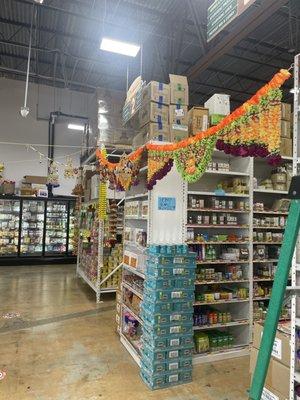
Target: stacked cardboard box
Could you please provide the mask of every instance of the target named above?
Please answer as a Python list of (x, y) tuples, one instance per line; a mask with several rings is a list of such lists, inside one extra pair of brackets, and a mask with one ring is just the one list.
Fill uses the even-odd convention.
[[(276, 337), (274, 343), (272, 354), (266, 379), (262, 399), (284, 400), (289, 398), (290, 372), (290, 335), (287, 334), (277, 329)], [(264, 326), (256, 322), (254, 326), (253, 343), (253, 347), (251, 348), (250, 361), (250, 373), (253, 374), (255, 367)]]
[(193, 313), (194, 285), (196, 262), (194, 253), (189, 253), (186, 245), (175, 246), (159, 246), (151, 245), (148, 250), (147, 270), (145, 276), (143, 301), (141, 308), (141, 316), (143, 323), (141, 362), (141, 376), (145, 383), (152, 389), (157, 389), (189, 382), (192, 378), (193, 330)]
[(293, 153), (292, 148), (292, 122), (291, 105), (287, 103), (281, 103), (281, 141), (280, 152), (282, 156), (285, 156), (292, 157)]
[(189, 89), (188, 84), (187, 77), (183, 76), (170, 74), (169, 76), (170, 82), (170, 107), (169, 111), (170, 133), (172, 142), (176, 142), (188, 137), (188, 116), (189, 94)]
[(230, 96), (226, 94), (214, 94), (214, 95), (210, 97), (206, 103), (203, 106), (209, 110), (210, 121), (210, 125), (216, 125), (226, 116), (230, 114)]
[(189, 110), (188, 115), (189, 136), (193, 136), (198, 132), (207, 130), (209, 126), (209, 110), (206, 108), (200, 106), (196, 106)]
[(133, 141), (133, 147), (138, 147), (150, 140), (165, 141), (170, 141), (169, 130), (169, 110), (170, 92), (169, 85), (155, 81), (151, 81), (148, 85), (144, 87), (142, 95), (142, 106), (140, 112), (140, 132), (135, 137)]
[(125, 103), (123, 107), (122, 113), (123, 125), (125, 125), (135, 114), (136, 116), (138, 111), (141, 107), (142, 105), (142, 96), (144, 84), (144, 82), (141, 77), (137, 77), (128, 90)]

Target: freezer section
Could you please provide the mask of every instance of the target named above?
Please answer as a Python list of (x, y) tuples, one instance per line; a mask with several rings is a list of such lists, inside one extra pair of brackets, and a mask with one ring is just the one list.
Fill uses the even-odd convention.
[(20, 251), (21, 255), (36, 256), (41, 256), (43, 252), (43, 243), (44, 221), (44, 217), (45, 205), (44, 201), (34, 200), (23, 200), (22, 214), (21, 235), (21, 242)]
[(0, 202), (0, 257), (14, 256), (18, 255), (19, 225), (20, 219), (20, 200), (1, 199)]
[(45, 255), (56, 254), (65, 255), (66, 251), (67, 237), (68, 215), (68, 203), (61, 201), (48, 201), (47, 205), (46, 222), (45, 250)]

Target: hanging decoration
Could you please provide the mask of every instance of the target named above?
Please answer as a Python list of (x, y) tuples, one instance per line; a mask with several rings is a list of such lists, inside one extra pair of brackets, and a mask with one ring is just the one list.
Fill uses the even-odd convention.
[[(128, 190), (132, 183), (136, 181), (140, 166), (141, 155), (146, 149), (148, 153), (148, 189), (151, 190), (157, 181), (165, 176), (171, 168), (174, 159), (177, 168), (183, 178), (189, 182), (194, 182), (201, 177), (211, 159), (215, 146), (220, 150), (232, 155), (246, 157), (263, 157), (272, 165), (280, 162), (280, 109), (281, 93), (280, 88), (291, 75), (288, 70), (281, 69), (267, 84), (257, 91), (255, 95), (222, 120), (218, 124), (198, 133), (179, 142), (170, 144), (164, 144), (148, 143), (127, 156), (123, 156), (119, 163), (111, 163), (102, 157), (100, 150), (96, 153), (99, 160), (99, 169), (106, 172), (101, 174), (103, 179), (115, 180), (117, 187), (123, 190)], [(111, 173), (115, 176), (110, 177)]]
[(96, 154), (99, 160), (99, 165), (98, 169), (100, 177), (100, 181), (105, 182), (110, 181), (110, 187), (113, 187), (120, 191), (129, 190), (131, 186), (137, 183), (137, 177), (140, 170), (140, 165), (144, 147), (142, 147), (129, 155), (124, 154), (121, 158), (119, 162), (114, 164), (110, 162), (103, 156), (102, 151), (98, 150), (97, 149)]
[[(102, 179), (99, 184), (98, 206), (98, 216), (99, 220), (105, 220), (107, 215), (106, 213), (107, 205), (107, 183), (106, 181)], [(101, 155), (105, 160), (106, 158), (106, 150), (103, 148), (101, 151)]]
[(3, 162), (0, 162), (0, 182), (3, 178), (3, 174), (5, 167)]
[(148, 161), (147, 184), (147, 189), (152, 190), (157, 181), (162, 179), (172, 168), (173, 164), (173, 160), (166, 154), (160, 152), (152, 151), (148, 151)]
[(174, 156), (175, 162), (177, 169), (185, 180), (191, 183), (195, 182), (200, 178), (207, 168), (208, 163), (211, 161), (212, 156), (215, 146), (217, 140), (217, 136), (212, 136), (204, 139), (188, 146), (184, 148), (179, 151), (174, 152)]
[(64, 171), (64, 177), (67, 179), (71, 179), (76, 177), (78, 173), (78, 168), (76, 168), (74, 167), (72, 158), (68, 156), (66, 159), (66, 165)]
[(50, 163), (47, 179), (47, 186), (52, 186), (53, 188), (61, 186), (59, 184), (59, 177), (58, 168), (56, 162), (55, 163), (54, 161)]

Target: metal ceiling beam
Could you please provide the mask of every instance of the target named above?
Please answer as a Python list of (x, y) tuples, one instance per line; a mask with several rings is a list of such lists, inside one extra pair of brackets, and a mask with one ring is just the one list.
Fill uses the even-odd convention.
[[(89, 84), (76, 81), (69, 81), (69, 88), (83, 91), (83, 89), (87, 89), (84, 91), (90, 92), (94, 92), (98, 87)], [(0, 66), (0, 72), (10, 75), (18, 75), (23, 77), (26, 76), (26, 71)], [(40, 74), (30, 73), (30, 76), (33, 80), (38, 79), (48, 82), (50, 86), (53, 86), (53, 76), (44, 75)], [(63, 84), (60, 86), (64, 87), (65, 83), (64, 79), (56, 77), (55, 82), (59, 83)]]
[(283, 6), (288, 0), (278, 0), (274, 2), (274, 0), (264, 0), (259, 7), (253, 8), (245, 17), (241, 16), (239, 17), (240, 21), (236, 25), (232, 32), (231, 32), (222, 39), (213, 47), (208, 52), (205, 56), (198, 60), (194, 66), (188, 69), (185, 73), (191, 81), (194, 79), (202, 72), (209, 68), (208, 67), (231, 49), (238, 43), (246, 37), (273, 14)]

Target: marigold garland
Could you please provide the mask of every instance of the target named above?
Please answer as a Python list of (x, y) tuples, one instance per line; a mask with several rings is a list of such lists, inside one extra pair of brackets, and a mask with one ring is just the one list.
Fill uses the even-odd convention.
[(172, 168), (172, 160), (174, 159), (177, 167), (183, 178), (191, 182), (198, 180), (205, 170), (211, 158), (214, 146), (228, 154), (245, 157), (249, 156), (266, 157), (271, 164), (277, 162), (280, 158), (279, 150), (280, 144), (280, 106), (281, 93), (279, 89), (282, 85), (291, 75), (289, 71), (281, 69), (269, 82), (256, 92), (251, 98), (229, 115), (224, 118), (218, 125), (211, 127), (205, 131), (199, 132), (194, 137), (189, 137), (177, 143), (167, 144), (161, 144), (149, 143), (137, 149), (126, 157), (127, 163), (122, 160), (118, 163), (111, 163), (102, 155), (100, 150), (96, 151), (102, 173), (106, 180), (113, 174), (117, 181), (117, 186), (122, 190), (129, 188), (132, 183), (128, 177), (122, 183), (118, 178), (124, 171), (124, 165), (135, 164), (132, 172), (136, 180), (141, 158), (144, 151), (148, 151), (148, 187), (151, 189), (158, 179), (162, 178)]

